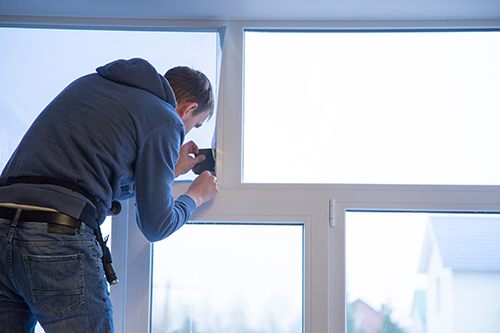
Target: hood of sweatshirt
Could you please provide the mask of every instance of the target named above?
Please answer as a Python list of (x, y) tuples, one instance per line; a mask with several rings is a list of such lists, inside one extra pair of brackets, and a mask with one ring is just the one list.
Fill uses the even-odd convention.
[(96, 70), (98, 74), (107, 79), (115, 82), (145, 90), (155, 95), (161, 99), (176, 107), (176, 101), (173, 91), (168, 82), (162, 75), (158, 73), (154, 67), (146, 60), (138, 58), (134, 58), (129, 60), (117, 60), (97, 68)]

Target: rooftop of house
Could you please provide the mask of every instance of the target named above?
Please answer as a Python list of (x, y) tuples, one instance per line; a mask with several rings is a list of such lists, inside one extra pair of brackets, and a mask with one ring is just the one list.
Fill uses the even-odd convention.
[(444, 266), (461, 270), (471, 270), (500, 271), (500, 218), (489, 216), (472, 217), (430, 216), (430, 223)]

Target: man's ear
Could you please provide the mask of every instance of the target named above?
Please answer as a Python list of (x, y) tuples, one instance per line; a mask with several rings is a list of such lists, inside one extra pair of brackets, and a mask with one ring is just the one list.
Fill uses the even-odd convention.
[(181, 118), (181, 119), (185, 119), (185, 117), (187, 117), (191, 115), (193, 111), (197, 109), (198, 105), (197, 103), (193, 102), (185, 102), (178, 105), (176, 109), (177, 112)]

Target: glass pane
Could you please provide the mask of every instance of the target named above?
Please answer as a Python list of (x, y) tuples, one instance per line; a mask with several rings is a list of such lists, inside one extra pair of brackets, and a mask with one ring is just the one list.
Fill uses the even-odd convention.
[(262, 333), (302, 333), (303, 309), (303, 227), (298, 225), (251, 225), (191, 224), (185, 226), (167, 239), (154, 244), (152, 308), (152, 332), (227, 333), (257, 332)]
[(373, 213), (347, 212), (346, 217), (346, 267), (347, 333), (391, 332), (432, 333), (465, 333), (472, 332), (495, 333), (500, 325), (500, 254), (500, 215), (397, 213)]
[[(217, 36), (215, 32), (176, 32), (154, 31), (113, 31), (91, 30), (50, 29), (0, 28), (0, 43), (7, 52), (0, 53), (0, 130), (0, 171), (4, 166), (31, 123), (43, 109), (61, 90), (78, 77), (94, 72), (96, 68), (114, 60), (140, 57), (148, 60), (163, 75), (169, 68), (182, 65), (198, 69), (205, 73), (215, 87), (216, 79), (216, 50)], [(210, 148), (215, 126), (215, 117), (213, 117), (199, 129), (193, 129), (185, 139), (195, 141), (201, 148)], [(193, 179), (195, 175), (191, 174), (179, 179)]]
[(102, 223), (100, 227), (103, 238), (109, 237), (108, 238), (107, 245), (111, 250), (111, 241), (112, 221), (112, 216), (107, 216), (103, 223)]
[(254, 32), (245, 32), (244, 139), (243, 180), (247, 182), (286, 183), (444, 184), (500, 184), (500, 156), (494, 153), (500, 136), (497, 126), (500, 120), (500, 61), (500, 32)]

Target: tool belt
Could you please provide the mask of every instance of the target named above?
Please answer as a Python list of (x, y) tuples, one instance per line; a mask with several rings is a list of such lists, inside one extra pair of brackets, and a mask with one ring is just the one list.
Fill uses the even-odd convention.
[[(91, 201), (93, 205), (87, 203), (78, 218), (76, 219), (65, 214), (57, 212), (29, 210), (22, 210), (18, 218), (18, 222), (39, 222), (48, 223), (48, 232), (74, 235), (77, 229), (87, 226), (93, 230), (95, 236), (103, 251), (102, 261), (105, 274), (107, 280), (110, 285), (118, 284), (118, 279), (112, 265), (112, 260), (110, 251), (106, 244), (107, 238), (103, 240), (99, 223), (97, 219), (97, 201), (93, 196), (80, 186), (70, 182), (50, 177), (25, 176), (19, 177), (10, 177), (0, 182), (0, 186), (7, 186), (18, 183), (31, 184), (44, 184), (60, 186), (71, 190), (80, 193)], [(12, 220), (15, 218), (18, 210), (13, 208), (0, 207), (0, 217)], [(118, 202), (114, 203), (115, 207), (120, 206)], [(119, 214), (119, 207), (114, 210)]]

